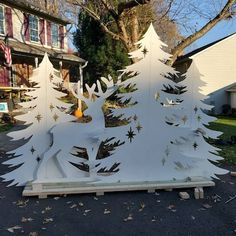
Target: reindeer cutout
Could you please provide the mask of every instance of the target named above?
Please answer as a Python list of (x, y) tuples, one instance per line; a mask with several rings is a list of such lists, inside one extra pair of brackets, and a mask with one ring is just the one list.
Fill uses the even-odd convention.
[[(111, 75), (107, 79), (103, 77), (101, 79), (106, 86), (106, 91), (103, 92), (100, 81), (90, 87), (86, 83), (86, 87), (89, 96), (85, 97), (79, 90), (75, 92), (74, 88), (70, 88), (73, 95), (77, 98), (85, 102), (88, 108), (85, 110), (84, 114), (92, 118), (90, 122), (86, 123), (67, 122), (53, 127), (50, 131), (53, 138), (53, 143), (49, 150), (44, 153), (38, 169), (36, 178), (39, 180), (47, 178), (50, 174), (50, 169), (47, 165), (50, 159), (55, 158), (63, 178), (90, 177), (96, 177), (96, 159), (99, 147), (102, 141), (102, 135), (105, 131), (105, 119), (102, 107), (106, 99), (114, 93), (118, 89), (118, 85), (120, 82), (120, 77), (115, 85)], [(89, 167), (89, 174), (85, 175), (85, 173), (74, 166), (70, 163), (78, 163), (83, 162), (86, 160), (73, 156), (71, 153), (72, 148), (76, 146), (87, 149), (88, 159), (86, 163)], [(97, 84), (97, 92), (95, 90)]]

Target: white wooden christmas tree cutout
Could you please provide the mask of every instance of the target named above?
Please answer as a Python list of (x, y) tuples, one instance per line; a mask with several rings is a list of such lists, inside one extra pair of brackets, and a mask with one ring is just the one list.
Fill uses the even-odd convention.
[[(21, 184), (34, 179), (34, 183), (83, 181), (86, 186), (91, 186), (91, 180), (94, 186), (104, 184), (121, 184), (146, 182), (150, 181), (175, 183), (176, 181), (185, 182), (193, 177), (200, 176), (209, 179), (216, 174), (222, 174), (226, 172), (214, 166), (206, 159), (217, 160), (216, 156), (209, 152), (216, 152), (215, 148), (206, 143), (202, 136), (204, 132), (206, 137), (217, 137), (217, 132), (206, 130), (204, 125), (212, 119), (202, 113), (201, 109), (209, 108), (201, 102), (202, 96), (197, 92), (192, 100), (193, 92), (188, 88), (185, 94), (174, 94), (166, 92), (165, 88), (177, 86), (171, 79), (177, 72), (164, 63), (172, 56), (162, 50), (166, 45), (160, 40), (151, 24), (145, 35), (138, 43), (139, 49), (129, 55), (139, 60), (135, 63), (126, 67), (116, 85), (111, 77), (102, 79), (106, 86), (106, 91), (102, 90), (100, 82), (91, 86), (86, 85), (88, 97), (72, 90), (73, 95), (85, 102), (88, 108), (84, 113), (92, 117), (92, 121), (84, 124), (73, 122), (75, 118), (64, 113), (58, 108), (66, 105), (58, 100), (63, 95), (54, 89), (60, 78), (54, 76), (55, 72), (46, 55), (40, 66), (35, 72), (33, 78), (38, 84), (35, 90), (29, 94), (34, 98), (29, 104), (26, 103), (25, 107), (33, 107), (29, 114), (21, 115), (20, 119), (33, 124), (23, 131), (14, 132), (12, 136), (16, 139), (33, 135), (27, 143), (15, 151), (20, 156), (6, 162), (13, 165), (25, 163), (18, 168), (4, 176), (5, 180), (13, 180)], [(117, 89), (118, 85), (122, 87), (135, 86), (129, 93), (117, 94), (121, 102), (129, 100), (132, 105), (121, 108), (113, 109), (112, 114), (116, 116), (122, 116), (130, 121), (127, 125), (115, 127), (106, 127), (102, 107), (106, 98), (113, 94)], [(102, 142), (112, 139), (125, 143), (106, 158), (97, 161), (97, 154)], [(186, 75), (186, 86), (190, 88), (192, 78), (200, 79), (198, 71), (192, 66)], [(72, 155), (74, 146), (87, 150), (88, 160)], [(119, 169), (117, 173), (102, 175), (98, 173), (99, 169), (108, 170), (115, 163), (120, 163)], [(88, 166), (88, 173), (75, 167), (82, 163)], [(197, 124), (191, 125), (188, 122), (189, 117), (197, 117)], [(197, 148), (202, 148), (201, 153), (207, 157), (202, 158), (194, 153)], [(34, 167), (24, 177), (20, 176), (21, 172), (32, 166)], [(33, 163), (32, 159), (28, 158), (30, 154), (40, 162)], [(189, 110), (191, 100), (197, 107)], [(190, 145), (189, 141), (193, 139), (197, 142)], [(200, 82), (193, 86), (199, 87)], [(121, 78), (127, 78), (121, 83)], [(35, 146), (39, 143), (40, 149)], [(37, 154), (35, 150), (39, 150)], [(24, 169), (20, 169), (23, 165)]]
[(177, 124), (181, 127), (189, 128), (189, 133), (187, 137), (186, 141), (179, 145), (180, 150), (186, 155), (192, 157), (196, 158), (196, 160), (199, 160), (195, 171), (199, 176), (203, 176), (208, 178), (213, 177), (217, 178), (214, 174), (223, 174), (227, 173), (226, 171), (217, 167), (208, 161), (210, 160), (215, 162), (223, 159), (218, 154), (219, 149), (208, 144), (204, 138), (210, 138), (215, 139), (222, 133), (220, 132), (211, 130), (205, 126), (217, 119), (204, 113), (213, 107), (202, 102), (208, 97), (201, 93), (200, 88), (205, 84), (200, 78), (200, 74), (193, 60), (188, 70), (182, 83), (187, 91), (182, 94), (181, 97), (182, 102), (176, 106), (175, 117), (175, 124)]
[[(30, 110), (25, 114), (15, 117), (16, 119), (24, 122), (28, 127), (22, 130), (9, 133), (8, 135), (14, 139), (12, 140), (26, 139), (30, 138), (24, 145), (9, 153), (15, 153), (15, 157), (3, 163), (12, 166), (10, 167), (15, 167), (21, 164), (23, 164), (11, 172), (1, 176), (6, 181), (13, 180), (12, 184), (24, 185), (26, 183), (35, 179), (37, 169), (42, 160), (42, 155), (51, 145), (52, 141), (49, 130), (58, 123), (71, 121), (77, 119), (73, 116), (71, 116), (60, 110), (67, 109), (73, 104), (68, 104), (59, 100), (61, 98), (65, 96), (65, 94), (56, 90), (58, 88), (58, 84), (63, 82), (61, 78), (56, 75), (61, 74), (54, 69), (46, 53), (38, 68), (34, 69), (30, 82), (36, 84), (33, 91), (27, 92), (27, 95), (31, 97), (31, 101), (20, 103), (23, 108), (27, 108)], [(53, 174), (60, 175), (59, 167), (53, 160), (49, 165), (50, 172)]]

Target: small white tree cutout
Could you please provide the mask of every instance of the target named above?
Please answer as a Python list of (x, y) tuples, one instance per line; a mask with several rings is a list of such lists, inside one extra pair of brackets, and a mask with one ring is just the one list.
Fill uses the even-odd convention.
[[(16, 168), (14, 170), (0, 177), (7, 181), (13, 180), (11, 184), (23, 185), (27, 182), (35, 179), (35, 175), (39, 164), (42, 158), (42, 154), (50, 147), (52, 140), (48, 131), (55, 125), (64, 122), (75, 120), (76, 118), (65, 113), (63, 110), (68, 109), (71, 105), (59, 100), (61, 98), (65, 96), (65, 94), (58, 91), (58, 84), (63, 82), (61, 78), (58, 76), (59, 72), (54, 69), (46, 53), (38, 68), (34, 69), (33, 75), (30, 79), (30, 82), (36, 84), (33, 86), (34, 90), (26, 93), (31, 98), (30, 101), (19, 103), (23, 108), (28, 109), (27, 113), (14, 117), (18, 120), (23, 121), (27, 128), (7, 134), (15, 140), (18, 140), (24, 138), (25, 140), (29, 139), (24, 145), (10, 152), (15, 154), (14, 158), (7, 161), (3, 164), (9, 165)], [(60, 173), (55, 162), (49, 163), (54, 171)]]
[(200, 77), (201, 76), (193, 60), (188, 70), (184, 76), (185, 78), (181, 83), (185, 88), (185, 92), (181, 96), (182, 102), (176, 106), (175, 115), (173, 120), (175, 125), (189, 129), (189, 133), (186, 140), (179, 147), (184, 155), (195, 158), (197, 162), (197, 166), (195, 171), (198, 171), (198, 176), (215, 177), (215, 173), (220, 174), (225, 174), (226, 171), (212, 164), (210, 161), (214, 161), (215, 162), (223, 159), (218, 154), (219, 149), (209, 144), (205, 139), (209, 138), (216, 139), (221, 133), (221, 132), (210, 130), (206, 126), (217, 118), (207, 115), (206, 112), (212, 109), (212, 105), (208, 105), (203, 102), (208, 97), (201, 93), (201, 88), (204, 84)]

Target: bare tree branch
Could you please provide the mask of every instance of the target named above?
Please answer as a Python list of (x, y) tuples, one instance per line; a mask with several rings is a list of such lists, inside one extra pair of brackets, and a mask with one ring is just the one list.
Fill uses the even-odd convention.
[(173, 65), (177, 58), (182, 52), (183, 50), (195, 41), (200, 38), (204, 35), (210, 30), (218, 23), (222, 20), (233, 16), (234, 14), (235, 16), (235, 12), (232, 12), (231, 10), (233, 6), (236, 2), (236, 0), (228, 0), (223, 9), (211, 20), (199, 30), (194, 33), (188, 37), (182, 40), (176, 47), (172, 49), (171, 54), (172, 52), (172, 60), (168, 63), (172, 65)]

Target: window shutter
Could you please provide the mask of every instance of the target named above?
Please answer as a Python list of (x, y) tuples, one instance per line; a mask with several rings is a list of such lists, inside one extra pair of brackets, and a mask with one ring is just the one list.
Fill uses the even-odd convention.
[(51, 46), (51, 22), (48, 22), (47, 20), (47, 45), (50, 46)]
[(60, 48), (63, 49), (64, 49), (64, 36), (65, 38), (64, 31), (64, 26), (60, 26), (59, 29), (59, 34)]
[(13, 31), (12, 16), (12, 12), (11, 8), (7, 7), (5, 7), (5, 15), (6, 25), (5, 23), (6, 27), (6, 35), (7, 33), (9, 37), (13, 37)]
[(45, 21), (44, 19), (40, 19), (39, 24), (40, 24), (39, 35), (41, 44), (44, 45), (45, 43), (45, 29), (44, 25)]
[(29, 41), (30, 40), (29, 27), (29, 15), (28, 15), (24, 13), (24, 37), (26, 41)]

